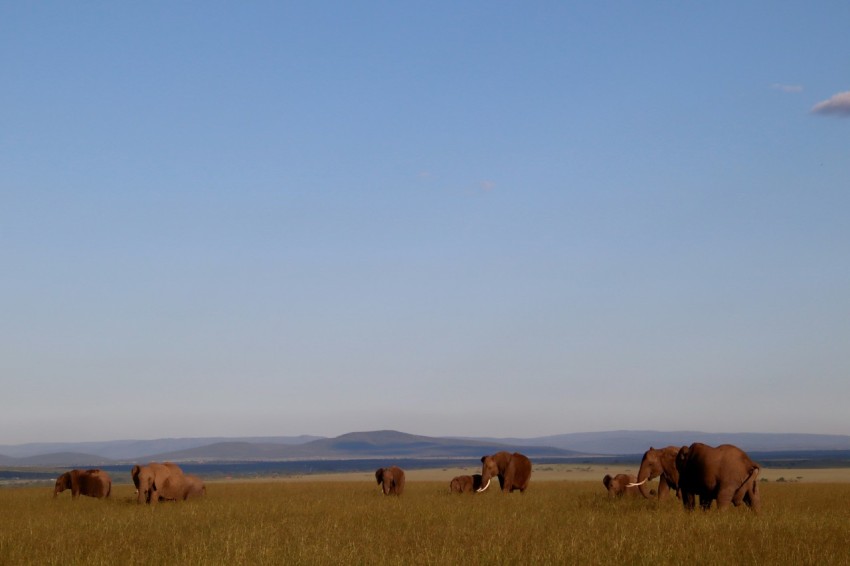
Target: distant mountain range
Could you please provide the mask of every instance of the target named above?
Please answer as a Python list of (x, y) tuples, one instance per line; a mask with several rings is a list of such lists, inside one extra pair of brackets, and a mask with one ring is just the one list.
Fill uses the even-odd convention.
[(710, 433), (690, 431), (661, 432), (657, 431), (616, 431), (568, 434), (531, 438), (455, 438), (419, 436), (396, 431), (351, 432), (334, 438), (310, 436), (280, 437), (194, 438), (68, 443), (45, 443), (14, 445), (0, 445), (0, 467), (79, 467), (147, 461), (206, 462), (327, 460), (342, 460), (386, 458), (447, 459), (479, 459), (482, 455), (502, 450), (520, 450), (532, 458), (570, 458), (604, 456), (632, 456), (642, 454), (649, 446), (685, 445), (697, 441), (713, 445), (727, 443), (734, 444), (749, 452), (769, 453), (776, 452), (850, 450), (850, 436), (840, 435), (755, 433)]

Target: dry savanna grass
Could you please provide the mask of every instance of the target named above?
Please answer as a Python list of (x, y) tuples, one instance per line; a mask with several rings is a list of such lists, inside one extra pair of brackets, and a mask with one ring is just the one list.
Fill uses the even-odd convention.
[[(116, 485), (109, 501), (82, 497), (74, 502), (67, 493), (54, 500), (51, 487), (0, 488), (0, 564), (525, 564), (850, 564), (850, 482), (763, 481), (763, 510), (758, 516), (741, 507), (724, 512), (685, 512), (677, 500), (609, 499), (601, 484), (600, 470), (575, 469), (569, 480), (557, 479), (555, 470), (539, 470), (526, 494), (503, 494), (493, 489), (483, 494), (449, 495), (448, 480), (467, 469), (411, 472), (403, 497), (384, 497), (368, 474), (287, 481), (226, 481), (209, 483), (206, 498), (180, 503), (163, 503), (154, 507), (136, 505), (131, 485)], [(595, 473), (594, 481), (579, 479), (581, 473)], [(789, 480), (802, 475), (798, 470), (784, 474)]]

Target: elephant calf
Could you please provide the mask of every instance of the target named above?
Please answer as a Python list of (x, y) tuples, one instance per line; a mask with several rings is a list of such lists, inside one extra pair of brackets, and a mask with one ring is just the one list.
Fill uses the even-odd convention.
[(190, 498), (198, 497), (206, 494), (206, 490), (204, 482), (196, 475), (188, 474), (190, 475), (172, 475), (165, 479), (162, 486), (158, 489), (158, 496), (161, 500), (184, 501)]
[(482, 485), (482, 474), (474, 474), (472, 475), (465, 475), (457, 476), (450, 481), (450, 493), (475, 493)]
[(636, 477), (629, 474), (618, 474), (612, 477), (607, 474), (603, 478), (602, 482), (608, 492), (609, 497), (621, 497), (624, 495), (635, 496), (641, 493), (638, 485), (636, 485)]

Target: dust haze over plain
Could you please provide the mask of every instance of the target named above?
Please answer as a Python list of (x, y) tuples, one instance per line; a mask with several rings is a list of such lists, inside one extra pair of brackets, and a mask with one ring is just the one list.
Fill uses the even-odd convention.
[(526, 437), (601, 430), (684, 430), (850, 434), (845, 402), (850, 396), (850, 226), (850, 123), (846, 109), (849, 6), (821, 3), (773, 9), (773, 4), (526, 6), (436, 2), (426, 6), (124, 5), (96, 7), (47, 2), (0, 6), (0, 260), (0, 444), (200, 436), (335, 435), (358, 430), (392, 429), (426, 435)]

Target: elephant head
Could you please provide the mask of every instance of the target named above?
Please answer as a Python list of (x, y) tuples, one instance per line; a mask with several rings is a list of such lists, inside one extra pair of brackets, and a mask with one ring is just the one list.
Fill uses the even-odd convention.
[(134, 465), (131, 471), (131, 476), (137, 491), (137, 503), (152, 503), (153, 495), (157, 490), (154, 470), (148, 466), (144, 466)]
[(493, 477), (497, 477), (502, 491), (511, 492), (517, 489), (522, 493), (527, 488), (531, 473), (531, 462), (527, 457), (519, 453), (510, 453), (505, 450), (498, 453), (481, 457), (482, 467), (482, 486), (476, 491), (481, 492), (487, 489)]
[(636, 482), (631, 483), (628, 487), (638, 487), (641, 494), (648, 499), (653, 493), (646, 487), (646, 482), (660, 476), (659, 486), (657, 494), (659, 499), (664, 498), (671, 488), (678, 493), (679, 474), (676, 465), (676, 458), (679, 448), (674, 446), (668, 446), (662, 449), (655, 449), (651, 447), (645, 453), (642, 459)]
[(396, 466), (391, 466), (384, 468), (380, 468), (376, 470), (375, 475), (378, 485), (380, 485), (384, 495), (401, 495), (403, 491), (405, 482), (405, 474), (403, 470)]
[(71, 470), (60, 475), (56, 480), (53, 494), (54, 498), (60, 493), (67, 489), (72, 489), (72, 497), (76, 497), (74, 486), (77, 486), (79, 481), (79, 470)]

